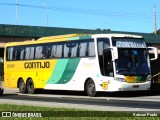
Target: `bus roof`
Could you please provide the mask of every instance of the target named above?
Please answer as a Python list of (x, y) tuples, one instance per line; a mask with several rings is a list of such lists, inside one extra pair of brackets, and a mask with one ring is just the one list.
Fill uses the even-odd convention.
[(43, 37), (36, 40), (32, 39), (33, 40), (28, 40), (20, 42), (10, 42), (5, 45), (8, 46), (14, 46), (28, 44), (43, 43), (44, 41), (51, 42), (57, 41), (55, 42), (61, 41), (65, 41), (69, 39), (67, 38), (71, 38), (85, 36), (91, 36), (88, 34), (68, 34), (64, 35), (53, 36)]
[(118, 34), (110, 33), (108, 34), (95, 34), (91, 36), (96, 37), (111, 37), (109, 38), (116, 37), (130, 37), (133, 38), (131, 37), (138, 38), (142, 38), (142, 36), (129, 34)]
[(44, 41), (48, 42), (52, 42), (57, 41), (55, 42), (60, 41), (65, 41), (69, 39), (70, 38), (75, 38), (80, 39), (77, 37), (84, 37), (83, 39), (88, 37), (92, 38), (90, 37), (94, 38), (99, 37), (129, 37), (142, 38), (142, 36), (133, 35), (127, 34), (115, 34), (111, 33), (109, 34), (68, 34), (64, 35), (52, 36), (39, 38), (38, 40), (28, 40), (21, 42), (10, 42), (5, 45), (8, 46), (14, 46), (28, 44), (43, 43)]

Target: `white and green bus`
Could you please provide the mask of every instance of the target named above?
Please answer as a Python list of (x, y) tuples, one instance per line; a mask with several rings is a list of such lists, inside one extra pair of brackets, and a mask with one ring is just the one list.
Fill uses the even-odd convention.
[[(124, 34), (95, 34), (91, 35), (75, 34), (71, 34), (67, 35), (47, 37), (44, 37), (37, 40), (33, 41), (18, 42), (8, 43), (5, 48), (4, 65), (4, 83), (6, 87), (19, 88), (20, 92), (24, 93), (28, 92), (30, 94), (34, 93), (36, 89), (63, 90), (85, 91), (89, 96), (95, 96), (97, 92), (130, 91), (141, 91), (150, 89), (151, 81), (151, 73), (150, 66), (149, 51), (147, 46), (143, 37), (139, 36)], [(153, 60), (157, 58), (157, 49), (152, 47), (155, 57), (150, 60)]]

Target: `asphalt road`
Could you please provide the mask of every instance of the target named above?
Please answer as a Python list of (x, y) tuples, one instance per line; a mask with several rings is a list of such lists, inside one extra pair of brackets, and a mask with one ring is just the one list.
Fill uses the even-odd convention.
[(138, 93), (128, 92), (122, 93), (124, 92), (118, 93), (100, 93), (98, 97), (91, 97), (85, 96), (82, 92), (60, 91), (45, 91), (35, 94), (30, 95), (28, 94), (21, 94), (18, 89), (5, 89), (4, 94), (4, 95), (0, 97), (0, 103), (3, 104), (5, 103), (8, 104), (31, 105), (38, 106), (54, 107), (73, 108), (84, 109), (91, 110), (110, 111), (160, 111), (160, 94), (158, 93), (151, 94), (147, 92)]

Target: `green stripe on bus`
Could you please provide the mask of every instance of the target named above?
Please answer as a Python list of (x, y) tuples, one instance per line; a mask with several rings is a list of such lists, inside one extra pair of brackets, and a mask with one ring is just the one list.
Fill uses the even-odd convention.
[(56, 65), (50, 78), (47, 82), (46, 84), (54, 84), (58, 82), (62, 76), (66, 68), (67, 64), (69, 60), (70, 59), (59, 59)]
[(144, 76), (137, 76), (136, 82), (142, 82), (146, 81), (146, 78), (148, 77)]
[(69, 38), (68, 40), (79, 40), (79, 37), (71, 37), (73, 38)]
[(74, 37), (67, 39), (70, 40), (80, 40), (83, 39), (81, 40), (86, 39), (90, 39), (92, 37), (90, 36), (81, 36), (79, 37)]
[(90, 39), (92, 37), (90, 36), (80, 36), (79, 39)]
[(70, 81), (72, 78), (75, 72), (80, 61), (80, 58), (75, 58), (77, 59), (71, 59), (69, 60), (65, 70), (62, 77), (61, 78), (57, 83), (58, 84), (64, 84)]

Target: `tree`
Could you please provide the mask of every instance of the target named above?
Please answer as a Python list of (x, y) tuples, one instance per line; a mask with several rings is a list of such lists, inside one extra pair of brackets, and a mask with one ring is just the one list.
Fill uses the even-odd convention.
[(111, 29), (104, 29), (98, 28), (95, 30), (104, 31), (111, 31)]
[(158, 31), (157, 29), (157, 34), (160, 34), (160, 28)]

